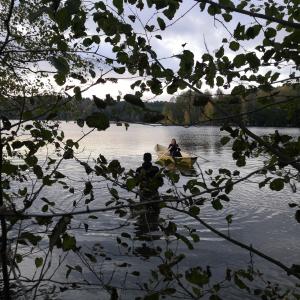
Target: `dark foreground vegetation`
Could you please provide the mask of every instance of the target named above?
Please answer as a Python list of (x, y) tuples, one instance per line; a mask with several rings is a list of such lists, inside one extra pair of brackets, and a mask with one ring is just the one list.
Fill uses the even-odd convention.
[[(79, 298), (87, 292), (101, 299), (115, 300), (119, 298), (153, 300), (169, 298), (178, 299), (231, 299), (235, 295), (241, 298), (278, 299), (300, 299), (300, 261), (291, 261), (285, 241), (279, 241), (286, 256), (282, 260), (260, 250), (260, 246), (246, 236), (243, 241), (236, 240), (229, 230), (235, 218), (230, 213), (223, 217), (228, 230), (221, 231), (205, 220), (207, 207), (218, 213), (234, 199), (234, 191), (250, 181), (266, 193), (289, 189), (292, 195), (286, 208), (296, 226), (300, 226), (299, 180), (300, 176), (300, 137), (283, 134), (277, 130), (261, 137), (248, 126), (299, 126), (300, 24), (299, 0), (281, 1), (181, 0), (114, 0), (110, 1), (54, 0), (0, 0), (0, 270), (1, 299), (36, 299), (63, 298), (69, 291)], [(205, 168), (195, 177), (182, 182), (176, 168), (161, 167), (157, 175), (165, 187), (145, 204), (140, 202), (141, 189), (156, 189), (155, 178), (140, 178), (134, 170), (124, 168), (117, 159), (110, 161), (100, 153), (94, 158), (80, 156), (80, 142), (93, 131), (105, 131), (112, 120), (183, 125), (218, 124), (222, 132), (221, 145), (230, 145), (235, 166), (229, 169), (221, 167), (215, 169)], [(242, 249), (249, 255), (249, 262), (229, 268), (226, 256), (222, 262), (223, 270), (216, 274), (214, 268), (201, 260), (194, 266), (185, 263), (201, 238), (198, 230), (201, 225), (224, 241)], [(199, 27), (198, 35), (205, 35), (209, 27), (218, 26), (222, 33), (215, 49), (210, 50), (204, 41), (202, 53), (195, 55), (189, 45), (194, 37), (188, 36), (177, 52), (161, 58), (159, 43), (168, 43), (164, 33), (183, 21), (192, 30), (196, 26), (188, 17), (191, 12), (196, 14), (195, 20), (205, 20), (207, 26)], [(117, 82), (122, 77), (132, 79), (131, 92), (115, 100), (109, 95), (104, 98), (82, 99), (82, 93), (95, 86), (99, 87), (111, 81)], [(175, 220), (166, 213), (164, 217), (153, 216), (156, 224), (149, 224), (148, 209), (140, 216), (145, 230), (142, 241), (129, 226), (134, 211), (152, 206), (162, 211), (171, 212), (182, 218), (190, 218), (192, 224), (181, 229)], [(63, 132), (57, 119), (76, 120), (81, 137), (73, 140)], [(145, 94), (150, 92), (158, 98), (165, 91), (174, 98), (169, 102), (144, 103)], [(92, 226), (105, 214), (110, 214), (119, 221), (116, 227)], [(90, 247), (79, 236), (89, 239), (100, 231), (109, 237), (109, 248), (104, 241), (95, 241)], [(261, 271), (261, 260), (276, 270), (277, 279)], [(81, 171), (79, 175), (68, 173), (67, 163), (75, 164)], [(218, 91), (215, 95), (205, 92), (204, 85)], [(244, 168), (250, 161), (258, 161), (254, 169)], [(154, 227), (162, 238), (156, 240), (152, 233)], [(63, 205), (58, 191), (66, 194)], [(290, 228), (284, 228), (288, 240)], [(101, 197), (96, 193), (100, 190), (104, 191)], [(75, 181), (80, 188), (74, 188)]]

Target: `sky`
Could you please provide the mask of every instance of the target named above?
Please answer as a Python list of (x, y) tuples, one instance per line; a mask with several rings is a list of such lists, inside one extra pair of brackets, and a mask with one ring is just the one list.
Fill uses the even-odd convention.
[[(191, 0), (183, 0), (183, 3), (171, 22), (161, 14), (154, 16), (149, 23), (157, 25), (156, 20), (158, 16), (163, 18), (167, 26), (166, 30), (154, 33), (162, 35), (162, 41), (153, 37), (151, 40), (151, 45), (158, 55), (159, 58), (167, 58), (161, 61), (165, 67), (177, 70), (179, 60), (176, 58), (167, 59), (171, 56), (181, 53), (183, 49), (189, 50), (193, 52), (195, 61), (200, 60), (202, 55), (208, 51), (213, 53), (222, 46), (222, 42), (223, 38), (232, 39), (227, 29), (232, 32), (239, 22), (245, 25), (252, 25), (257, 23), (254, 19), (237, 13), (233, 13), (233, 20), (229, 23), (225, 23), (221, 15), (216, 16), (226, 24), (227, 30), (224, 26), (205, 11), (201, 12), (198, 4), (195, 5), (195, 1)], [(110, 94), (114, 97), (133, 92), (129, 86), (137, 79), (131, 79), (131, 75), (127, 73), (122, 75), (110, 73), (106, 76), (119, 78), (117, 83), (109, 82), (93, 86), (83, 93), (84, 97), (91, 97), (94, 95), (101, 98), (105, 97), (106, 94)], [(134, 13), (139, 15), (140, 20), (145, 24), (153, 14), (154, 10), (148, 9), (146, 5), (142, 12), (127, 4), (125, 7), (125, 20), (129, 20), (126, 16)], [(168, 101), (175, 95), (170, 95), (165, 92), (161, 95), (155, 96), (149, 92), (145, 94), (143, 100), (150, 101), (157, 100), (164, 101)], [(253, 51), (257, 41), (262, 39), (262, 33), (255, 40), (245, 41), (241, 43), (247, 51)], [(111, 48), (104, 43), (100, 43), (100, 53), (109, 57), (113, 56)], [(92, 20), (88, 20), (86, 25), (90, 34), (96, 34), (95, 27)], [(142, 27), (137, 20), (134, 25), (135, 32), (144, 32)], [(289, 66), (285, 69), (280, 71), (283, 77), (288, 75), (290, 71)], [(227, 57), (232, 58), (240, 52), (226, 52)], [(208, 86), (203, 85), (202, 90), (209, 89)], [(216, 88), (210, 90), (215, 93)], [(111, 0), (104, 1), (109, 4)], [(265, 72), (269, 70), (271, 68), (266, 68)]]
[[(221, 42), (224, 36), (227, 35), (225, 30), (221, 24), (214, 22), (212, 17), (205, 12), (200, 14), (199, 6), (195, 4), (192, 0), (184, 1), (184, 2), (175, 16), (174, 20), (170, 21), (166, 18), (164, 18), (167, 26), (176, 21), (172, 26), (167, 27), (167, 29), (156, 33), (162, 35), (162, 40), (151, 38), (151, 44), (157, 53), (159, 58), (169, 57), (181, 53), (183, 49), (189, 50), (193, 52), (195, 56), (195, 60), (200, 59), (205, 50), (205, 43), (210, 51), (212, 52), (221, 46)], [(84, 93), (84, 96), (90, 97), (94, 95), (102, 97), (109, 93), (116, 96), (121, 92), (122, 94), (131, 93), (130, 85), (136, 80), (126, 79), (122, 79), (116, 84), (110, 82), (100, 86), (95, 86)], [(149, 99), (167, 101), (173, 96), (164, 92), (163, 94), (155, 97), (151, 93), (145, 94), (145, 100)], [(170, 59), (164, 59), (162, 62), (164, 66), (173, 69), (177, 69), (179, 60), (175, 58)], [(134, 11), (139, 14), (142, 21), (146, 22), (153, 13), (148, 10), (142, 13)], [(110, 49), (104, 49), (104, 53), (111, 56)], [(118, 78), (123, 77), (128, 78), (129, 74), (125, 73), (123, 76), (117, 75)], [(136, 30), (141, 32), (142, 28), (137, 23)], [(186, 15), (182, 18), (179, 17), (186, 13)], [(181, 45), (186, 44), (184, 48)]]

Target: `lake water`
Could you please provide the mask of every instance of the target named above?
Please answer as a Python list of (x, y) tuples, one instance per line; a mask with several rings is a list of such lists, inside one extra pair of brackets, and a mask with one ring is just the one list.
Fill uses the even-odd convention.
[[(233, 214), (233, 221), (230, 227), (230, 236), (256, 248), (289, 266), (300, 263), (300, 225), (294, 220), (294, 210), (287, 205), (299, 197), (299, 193), (293, 193), (288, 187), (280, 192), (273, 192), (267, 187), (258, 189), (259, 178), (255, 177), (237, 186), (230, 195), (230, 202), (226, 203), (223, 211), (215, 211), (209, 204), (201, 208), (200, 217), (221, 232), (227, 233), (228, 229), (225, 217), (229, 214)], [(221, 168), (238, 169), (232, 159), (230, 145), (221, 146), (220, 137), (225, 134), (216, 127), (195, 127), (187, 128), (171, 126), (148, 126), (131, 124), (128, 129), (111, 124), (110, 128), (104, 132), (94, 131), (82, 141), (77, 156), (83, 160), (90, 160), (97, 157), (100, 153), (109, 160), (118, 159), (126, 169), (134, 169), (141, 165), (143, 152), (151, 152), (155, 158), (154, 145), (159, 144), (168, 145), (171, 138), (175, 138), (182, 149), (199, 156), (198, 162), (204, 172), (208, 169), (217, 170)], [(131, 263), (132, 267), (124, 268), (114, 274), (112, 282), (120, 286), (121, 299), (132, 299), (139, 294), (136, 290), (139, 279), (132, 276), (125, 277), (126, 269), (129, 273), (134, 270), (140, 271), (142, 279), (147, 278), (150, 270), (159, 263), (157, 258), (150, 258), (142, 254), (137, 258), (129, 256), (116, 244), (116, 236), (124, 231), (133, 235), (136, 231), (135, 218), (121, 218), (110, 212), (98, 213), (98, 219), (88, 221), (90, 230), (86, 232), (82, 229), (73, 231), (82, 247), (92, 249), (95, 243), (105, 247), (114, 261), (105, 260), (101, 266), (105, 276), (110, 276), (115, 267), (115, 263), (125, 261)], [(159, 215), (173, 219), (177, 224), (180, 232), (185, 233), (184, 226), (188, 225), (196, 229), (200, 239), (193, 250), (189, 250), (182, 242), (175, 246), (178, 253), (183, 253), (187, 256), (180, 264), (181, 269), (198, 265), (203, 267), (210, 266), (214, 280), (223, 279), (226, 268), (235, 269), (246, 268), (250, 260), (249, 252), (229, 243), (208, 230), (191, 218), (163, 208)], [(47, 189), (45, 194), (49, 200), (58, 202), (60, 210), (67, 211), (72, 208), (74, 197), (81, 198), (83, 182), (87, 177), (82, 167), (73, 160), (66, 160), (61, 168), (69, 176), (68, 180), (75, 187), (75, 197), (61, 189)], [(293, 286), (294, 279), (275, 266), (253, 255), (254, 268), (263, 272), (266, 279), (283, 284), (283, 286)], [(84, 296), (88, 299), (109, 299), (108, 295), (92, 287), (87, 289), (66, 291), (60, 295), (58, 299), (72, 299)], [(103, 207), (110, 197), (105, 182), (97, 182), (100, 178), (90, 177), (96, 187), (94, 204), (89, 207)], [(248, 293), (230, 285), (220, 293), (226, 299), (253, 299)], [(76, 140), (82, 135), (82, 129), (71, 123), (61, 124), (66, 136)], [(253, 159), (240, 171), (245, 174), (263, 166), (262, 160)], [(157, 231), (157, 239), (150, 242), (152, 247), (165, 245), (164, 237)], [(256, 134), (272, 134), (273, 128), (251, 128)], [(60, 265), (78, 264), (76, 256), (69, 255)], [(300, 136), (300, 129), (278, 129), (294, 136)], [(86, 279), (97, 282), (92, 273), (85, 268), (84, 275)], [(59, 270), (56, 276), (59, 280), (64, 280), (65, 272)], [(189, 178), (182, 176), (178, 184), (179, 189)], [(120, 229), (110, 230), (125, 222), (130, 225)], [(76, 217), (74, 222), (80, 224), (84, 217)], [(77, 277), (73, 272), (70, 276), (73, 280)], [(144, 240), (140, 245), (145, 244), (150, 243)], [(30, 269), (29, 261), (25, 268)], [(36, 209), (42, 204), (37, 202)], [(130, 288), (122, 290), (125, 286)], [(167, 185), (161, 189), (167, 189)]]

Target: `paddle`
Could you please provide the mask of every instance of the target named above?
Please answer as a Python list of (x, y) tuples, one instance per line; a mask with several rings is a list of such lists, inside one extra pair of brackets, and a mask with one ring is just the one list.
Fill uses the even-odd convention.
[(200, 154), (190, 153), (206, 161), (207, 162), (208, 162), (210, 161), (205, 158), (199, 155)]
[(169, 150), (166, 151), (166, 152), (161, 155), (162, 156), (164, 156), (168, 154), (169, 157), (170, 155), (169, 154)]
[(208, 162), (210, 161), (205, 158), (199, 155), (197, 156), (199, 157), (207, 162)]

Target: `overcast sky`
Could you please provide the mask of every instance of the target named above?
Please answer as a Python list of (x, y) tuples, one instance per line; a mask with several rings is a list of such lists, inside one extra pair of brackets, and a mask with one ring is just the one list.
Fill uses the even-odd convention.
[[(206, 52), (205, 43), (209, 51), (212, 53), (222, 45), (222, 39), (226, 37), (229, 41), (231, 38), (224, 26), (217, 21), (205, 11), (201, 12), (198, 5), (194, 6), (195, 2), (192, 0), (185, 0), (172, 21), (170, 21), (161, 14), (159, 16), (165, 20), (167, 27), (165, 31), (154, 33), (162, 35), (162, 40), (151, 38), (151, 45), (158, 55), (159, 58), (163, 58), (178, 54), (183, 50), (182, 45), (186, 43), (184, 48), (192, 51), (195, 56), (195, 60), (199, 60), (204, 52)], [(105, 84), (94, 86), (82, 95), (90, 97), (94, 95), (102, 97), (109, 93), (113, 96), (117, 96), (120, 93), (124, 94), (129, 93), (133, 93), (129, 86), (137, 79), (120, 79), (117, 84), (109, 82)], [(234, 12), (233, 19), (230, 23), (224, 23), (232, 33), (238, 22), (247, 25), (256, 23), (254, 19)], [(134, 10), (134, 13), (138, 13), (143, 23), (146, 23), (155, 10), (149, 10), (145, 4), (145, 10), (141, 12), (138, 10)], [(177, 71), (178, 63), (178, 58), (164, 59), (162, 62), (164, 66)], [(256, 42), (251, 40), (247, 42), (242, 42), (247, 51), (253, 51)], [(101, 44), (101, 53), (111, 57), (113, 55), (110, 48)], [(165, 93), (156, 97), (155, 100), (161, 100), (168, 101), (172, 96)], [(137, 20), (134, 25), (135, 32), (142, 32), (143, 29)], [(119, 75), (117, 74), (110, 74), (111, 77), (130, 77), (130, 74)], [(94, 33), (94, 26), (90, 21), (87, 24), (91, 33)], [(125, 15), (132, 14), (129, 7), (133, 6), (127, 6), (125, 9)], [(149, 93), (145, 95), (145, 100), (152, 99), (153, 95)], [(157, 15), (151, 20), (150, 24), (156, 24)], [(226, 53), (231, 59), (237, 53)], [(222, 15), (216, 17), (223, 21)], [(289, 67), (284, 71), (289, 74)], [(260, 34), (256, 39), (262, 39)], [(184, 17), (180, 18), (183, 14), (187, 14)], [(174, 25), (168, 27), (172, 22)], [(203, 90), (208, 87), (204, 85)]]

